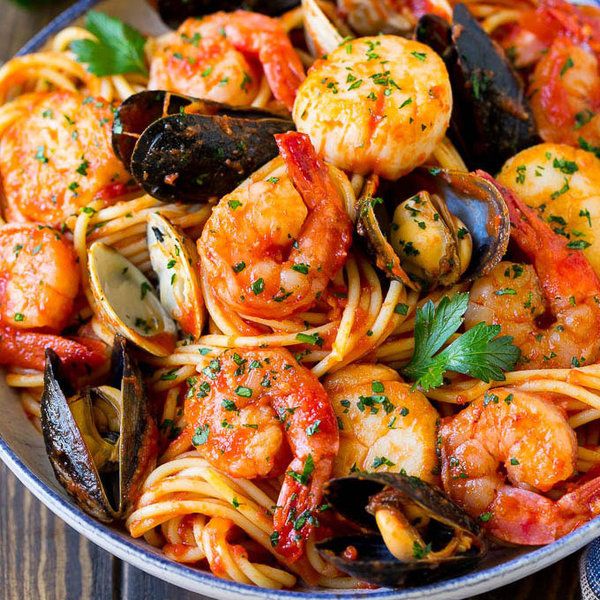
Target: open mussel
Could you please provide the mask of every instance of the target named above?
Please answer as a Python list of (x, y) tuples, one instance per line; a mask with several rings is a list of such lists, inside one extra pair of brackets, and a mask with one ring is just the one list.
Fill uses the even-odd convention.
[(521, 79), (511, 66), (503, 51), (486, 33), (464, 4), (456, 4), (453, 11), (453, 22), (451, 26), (443, 19), (434, 15), (424, 15), (417, 25), (417, 40), (429, 45), (443, 57), (449, 72), (454, 100), (449, 134), (470, 169), (480, 168), (495, 174), (507, 159), (523, 149), (539, 142), (536, 126)]
[(100, 242), (96, 242), (88, 249), (88, 269), (90, 286), (94, 299), (94, 308), (102, 317), (102, 321), (110, 326), (115, 333), (121, 334), (141, 348), (156, 356), (167, 356), (173, 352), (177, 337), (177, 329), (175, 323), (157, 296), (153, 285), (140, 270), (117, 250)]
[(459, 281), (470, 281), (487, 273), (500, 261), (506, 252), (510, 235), (510, 223), (507, 208), (500, 192), (491, 182), (474, 174), (433, 168), (420, 168), (396, 182), (389, 182), (372, 175), (367, 181), (359, 200), (357, 230), (365, 239), (377, 265), (388, 277), (399, 280), (414, 289), (453, 285)]
[(57, 479), (69, 494), (82, 509), (102, 521), (107, 522), (122, 518), (127, 514), (138, 495), (142, 483), (156, 463), (158, 433), (156, 425), (147, 411), (146, 398), (141, 375), (123, 337), (117, 336), (114, 342), (110, 374), (106, 385), (75, 391), (65, 374), (61, 360), (52, 349), (47, 349), (43, 393), (41, 403), (41, 422), (47, 453)]
[(239, 9), (243, 9), (261, 13), (270, 16), (278, 16), (300, 4), (300, 0), (149, 0), (151, 4), (157, 9), (163, 22), (173, 28), (177, 28), (184, 20), (190, 17), (201, 17), (219, 11), (231, 11)]
[(342, 571), (373, 584), (392, 587), (397, 586), (417, 585), (453, 576), (472, 567), (485, 555), (487, 548), (479, 525), (461, 509), (445, 497), (441, 491), (418, 478), (401, 473), (366, 473), (329, 481), (325, 486), (324, 500), (339, 515), (355, 526), (359, 533), (332, 537), (317, 543), (317, 548), (322, 557)]
[(230, 192), (247, 177), (279, 154), (273, 136), (293, 129), (295, 125), (290, 118), (259, 109), (234, 107), (211, 101), (197, 99), (161, 91), (147, 91), (136, 94), (125, 101), (117, 111), (113, 133), (113, 146), (116, 153), (145, 192), (162, 201), (205, 202), (214, 197), (220, 197)]

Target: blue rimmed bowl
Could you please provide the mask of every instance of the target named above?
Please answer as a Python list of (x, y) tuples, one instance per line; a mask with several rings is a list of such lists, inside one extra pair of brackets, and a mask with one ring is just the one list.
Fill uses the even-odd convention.
[[(124, 530), (108, 526), (94, 520), (73, 504), (56, 481), (46, 455), (43, 440), (26, 417), (15, 393), (0, 379), (0, 457), (25, 486), (52, 511), (78, 532), (117, 557), (152, 575), (188, 590), (221, 600), (236, 600), (241, 597), (271, 600), (289, 600), (303, 598), (326, 600), (356, 598), (387, 600), (408, 600), (420, 598), (431, 600), (456, 600), (473, 596), (506, 585), (555, 563), (584, 546), (600, 535), (600, 517), (550, 545), (534, 549), (508, 548), (494, 551), (473, 572), (454, 579), (422, 587), (396, 590), (323, 590), (271, 591), (219, 579), (208, 572), (173, 562), (165, 558), (160, 551), (139, 540), (132, 539)], [(69, 8), (26, 44), (18, 54), (24, 54), (38, 50), (57, 32), (80, 19), (87, 10), (94, 7), (120, 18), (147, 33), (158, 34), (165, 30), (155, 14), (143, 0), (119, 1), (81, 0)]]

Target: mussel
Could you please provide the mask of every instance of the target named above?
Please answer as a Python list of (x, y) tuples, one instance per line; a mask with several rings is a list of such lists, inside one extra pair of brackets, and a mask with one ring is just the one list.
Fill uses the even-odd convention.
[(82, 509), (102, 521), (107, 522), (122, 518), (127, 514), (137, 497), (141, 485), (156, 463), (158, 432), (155, 423), (147, 411), (145, 390), (140, 372), (124, 338), (118, 335), (114, 341), (110, 375), (106, 385), (75, 391), (65, 374), (61, 360), (52, 349), (47, 349), (43, 393), (41, 403), (41, 422), (47, 453), (57, 479), (69, 494)]
[(138, 268), (115, 249), (100, 242), (96, 242), (88, 249), (88, 267), (90, 287), (94, 297), (94, 309), (103, 316), (103, 322), (111, 326), (115, 333), (122, 334), (139, 347), (156, 356), (166, 356), (174, 351), (177, 335), (177, 331), (175, 323), (159, 300), (152, 284)]
[(195, 339), (201, 335), (205, 318), (205, 309), (198, 279), (198, 257), (194, 243), (164, 217), (158, 213), (153, 213), (148, 217), (147, 234), (148, 246), (152, 267), (159, 279), (160, 302), (178, 323), (183, 332)]
[(150, 0), (150, 2), (158, 11), (162, 20), (171, 27), (176, 28), (186, 19), (190, 17), (201, 17), (219, 11), (231, 11), (239, 9), (243, 9), (261, 13), (271, 16), (278, 16), (300, 4), (300, 0)]
[(294, 129), (294, 122), (288, 117), (258, 109), (233, 107), (225, 104), (178, 95), (162, 91), (145, 91), (131, 96), (117, 110), (113, 132), (113, 146), (117, 155), (141, 187), (150, 195), (164, 202), (205, 202), (214, 197), (220, 197), (230, 192), (247, 177), (279, 153), (273, 135)]
[(480, 526), (461, 509), (445, 497), (441, 491), (418, 478), (401, 473), (366, 473), (332, 480), (325, 485), (324, 498), (326, 504), (358, 529), (359, 533), (332, 537), (317, 543), (317, 548), (322, 557), (342, 571), (373, 584), (391, 587), (417, 585), (453, 576), (474, 566), (486, 554), (487, 548)]
[(375, 257), (377, 266), (390, 278), (397, 279), (414, 289), (429, 289), (439, 286), (449, 286), (462, 280), (470, 281), (487, 273), (500, 261), (506, 252), (510, 235), (510, 222), (506, 205), (500, 192), (491, 182), (474, 174), (433, 168), (420, 168), (396, 182), (391, 182), (372, 176), (367, 180), (358, 203), (357, 232), (366, 239), (368, 248)]
[(443, 57), (449, 72), (454, 99), (450, 135), (470, 169), (480, 168), (495, 174), (507, 159), (523, 149), (540, 142), (536, 126), (520, 77), (513, 69), (501, 48), (493, 42), (464, 4), (458, 4), (454, 6), (452, 27), (443, 19), (434, 15), (425, 15), (419, 21), (416, 32), (418, 40), (430, 46)]

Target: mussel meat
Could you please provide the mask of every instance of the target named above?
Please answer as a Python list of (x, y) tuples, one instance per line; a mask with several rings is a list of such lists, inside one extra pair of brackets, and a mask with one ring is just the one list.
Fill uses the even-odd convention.
[(358, 204), (357, 232), (366, 239), (368, 248), (375, 257), (377, 266), (385, 272), (388, 277), (399, 280), (414, 289), (429, 289), (439, 286), (450, 286), (462, 280), (471, 281), (489, 272), (502, 258), (507, 250), (510, 234), (510, 222), (507, 208), (500, 192), (492, 183), (475, 174), (431, 168), (420, 168), (396, 182), (389, 182), (372, 175), (367, 181)]
[(103, 317), (103, 322), (109, 324), (115, 332), (121, 334), (141, 348), (156, 356), (166, 356), (172, 353), (175, 347), (177, 332), (175, 323), (159, 300), (151, 283), (139, 269), (115, 249), (100, 242), (96, 242), (88, 249), (88, 268), (91, 290), (94, 297), (94, 307)]
[(495, 174), (507, 159), (523, 149), (540, 142), (532, 112), (525, 94), (523, 83), (507, 59), (502, 49), (496, 45), (472, 15), (464, 4), (458, 4), (454, 6), (452, 27), (443, 19), (434, 15), (424, 15), (417, 25), (417, 40), (429, 45), (443, 57), (449, 72), (454, 100), (450, 131), (450, 135), (470, 170), (480, 168)]
[(358, 529), (359, 533), (328, 538), (317, 543), (317, 548), (322, 557), (342, 571), (373, 584), (384, 586), (417, 585), (453, 576), (472, 567), (485, 555), (487, 548), (480, 528), (477, 523), (436, 488), (418, 478), (401, 473), (367, 473), (331, 480), (325, 486), (324, 501)]
[(163, 22), (173, 28), (177, 28), (184, 20), (190, 17), (201, 17), (219, 11), (231, 11), (239, 9), (243, 9), (261, 13), (270, 16), (278, 16), (300, 4), (300, 0), (150, 0), (151, 4), (157, 9)]
[(47, 453), (57, 479), (69, 494), (82, 509), (102, 521), (108, 522), (125, 517), (137, 498), (142, 483), (155, 465), (157, 452), (158, 432), (155, 422), (147, 412), (146, 397), (140, 371), (128, 348), (126, 340), (120, 336), (115, 336), (110, 375), (106, 385), (75, 391), (65, 374), (61, 360), (52, 349), (47, 349), (43, 393), (41, 401), (41, 422)]
[(197, 339), (201, 334), (204, 326), (205, 314), (204, 302), (200, 289), (197, 272), (199, 261), (194, 243), (164, 217), (158, 213), (153, 213), (148, 217), (147, 234), (148, 246), (152, 267), (159, 278), (160, 302), (178, 323), (183, 332)]
[(162, 91), (147, 91), (136, 94), (125, 101), (117, 111), (113, 133), (113, 146), (117, 154), (145, 192), (162, 201), (201, 202), (225, 195), (265, 163), (277, 156), (278, 152), (273, 135), (294, 129), (294, 122), (288, 117), (260, 109), (233, 107), (225, 104), (182, 96)]

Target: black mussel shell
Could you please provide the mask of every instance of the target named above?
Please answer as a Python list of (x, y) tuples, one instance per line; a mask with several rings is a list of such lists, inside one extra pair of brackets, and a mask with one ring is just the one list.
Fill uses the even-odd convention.
[[(355, 534), (329, 538), (317, 543), (317, 548), (322, 557), (342, 571), (373, 584), (392, 587), (418, 585), (454, 576), (474, 566), (484, 555), (487, 549), (480, 528), (477, 523), (444, 495), (441, 491), (418, 478), (399, 473), (365, 473), (329, 481), (324, 490), (324, 500), (339, 514), (353, 523), (362, 532)], [(450, 556), (436, 562), (420, 558), (405, 562), (399, 560), (390, 553), (378, 531), (374, 516), (366, 511), (371, 497), (387, 488), (392, 488), (423, 508), (438, 521), (432, 521), (433, 533), (441, 538), (448, 535), (452, 528), (456, 527), (472, 535), (475, 543), (468, 552)], [(393, 496), (389, 501), (394, 503)]]
[(540, 142), (536, 126), (520, 77), (513, 69), (500, 47), (496, 45), (471, 14), (465, 4), (458, 4), (454, 7), (452, 28), (440, 17), (432, 15), (422, 16), (417, 27), (417, 39), (429, 45), (443, 57), (449, 72), (454, 99), (450, 130), (450, 136), (471, 170), (479, 168), (495, 174), (507, 159), (521, 150)]
[(239, 9), (243, 9), (261, 13), (270, 16), (277, 16), (299, 5), (301, 0), (155, 0), (152, 4), (156, 6), (162, 20), (172, 28), (176, 28), (186, 19), (190, 17), (201, 17), (219, 11), (231, 11)]
[(161, 201), (205, 202), (210, 198), (223, 195), (231, 191), (248, 176), (278, 154), (273, 135), (294, 129), (294, 122), (288, 117), (260, 109), (236, 107), (208, 100), (203, 100), (163, 91), (145, 91), (131, 96), (117, 110), (113, 130), (113, 149), (144, 191)]
[[(86, 442), (69, 406), (69, 401), (76, 393), (65, 373), (61, 360), (52, 349), (47, 349), (44, 379), (44, 389), (41, 402), (41, 423), (47, 454), (58, 481), (81, 508), (99, 520), (109, 522), (124, 516), (135, 499), (143, 480), (155, 463), (157, 443), (157, 431), (155, 423), (147, 413), (146, 398), (139, 368), (130, 356), (125, 339), (117, 335), (112, 355), (110, 385), (122, 391), (122, 409), (120, 413), (119, 456), (117, 469), (104, 473), (98, 471)], [(79, 391), (79, 398), (83, 397), (90, 402), (93, 389)]]

